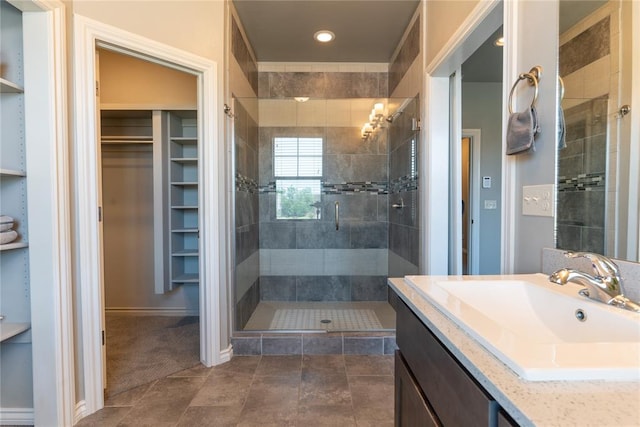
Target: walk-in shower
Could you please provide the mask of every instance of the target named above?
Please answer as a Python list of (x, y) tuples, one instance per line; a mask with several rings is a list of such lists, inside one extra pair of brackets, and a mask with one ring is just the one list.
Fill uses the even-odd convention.
[(375, 98), (319, 99), (313, 97), (303, 102), (292, 99), (235, 99), (232, 107), (234, 118), (235, 208), (235, 331), (275, 330), (350, 331), (387, 331), (395, 329), (395, 314), (388, 302), (387, 277), (418, 273), (418, 185), (417, 166), (418, 134), (414, 127), (418, 116), (417, 99), (381, 99)]

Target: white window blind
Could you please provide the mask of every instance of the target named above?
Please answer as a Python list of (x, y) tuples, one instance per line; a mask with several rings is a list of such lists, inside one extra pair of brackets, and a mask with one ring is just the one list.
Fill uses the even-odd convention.
[(276, 218), (281, 219), (320, 219), (321, 211), (320, 207), (321, 195), (322, 162), (323, 140), (318, 137), (275, 137), (274, 142), (274, 175), (276, 179)]
[(274, 174), (276, 178), (281, 177), (322, 177), (322, 138), (314, 137), (296, 138), (298, 137), (276, 137), (274, 140)]

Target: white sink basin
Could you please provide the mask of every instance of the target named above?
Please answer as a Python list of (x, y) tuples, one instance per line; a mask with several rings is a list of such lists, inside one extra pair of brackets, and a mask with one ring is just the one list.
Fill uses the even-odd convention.
[[(406, 276), (405, 281), (522, 378), (531, 381), (560, 380), (640, 380), (640, 315), (586, 299), (577, 293), (581, 286), (573, 284), (562, 286), (550, 283), (543, 274), (496, 276)], [(586, 316), (584, 321), (577, 320), (576, 310), (581, 310)]]

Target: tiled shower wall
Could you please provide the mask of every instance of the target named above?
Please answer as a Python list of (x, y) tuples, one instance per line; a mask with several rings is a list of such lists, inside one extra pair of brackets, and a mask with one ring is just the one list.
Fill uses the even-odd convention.
[(258, 165), (258, 126), (255, 120), (242, 103), (236, 100), (234, 107), (235, 178), (235, 207), (236, 237), (235, 241), (236, 265), (236, 325), (240, 328), (244, 327), (258, 303), (260, 298), (259, 261), (259, 228)]
[(406, 107), (402, 113), (394, 121), (389, 131), (389, 260), (389, 277), (401, 277), (405, 275), (418, 273), (419, 257), (419, 221), (418, 178), (417, 172), (418, 162), (418, 132), (413, 129), (415, 120), (420, 117), (418, 109), (418, 99), (414, 98)]
[(566, 90), (562, 105), (565, 111), (566, 133), (566, 148), (559, 151), (558, 179), (557, 239), (556, 244), (558, 248), (608, 253), (614, 253), (616, 208), (614, 201), (617, 196), (616, 175), (618, 128), (609, 118), (614, 117), (618, 102), (618, 86), (621, 68), (618, 52), (620, 37), (619, 11), (617, 2), (609, 2), (560, 35), (559, 69)]
[[(388, 199), (387, 195), (388, 161), (387, 128), (383, 129), (364, 142), (361, 136), (360, 128), (353, 126), (350, 115), (357, 115), (358, 120), (365, 121), (374, 101), (370, 99), (337, 99), (333, 98), (291, 104), (288, 100), (275, 101), (261, 99), (260, 115), (261, 119), (259, 152), (260, 220), (260, 291), (262, 300), (279, 301), (383, 301), (387, 299)], [(323, 168), (320, 219), (288, 220), (276, 219), (276, 206), (275, 179), (273, 169), (273, 138), (278, 137), (321, 137), (323, 141)], [(285, 87), (306, 87), (313, 84), (304, 80), (305, 74), (296, 73), (289, 76), (295, 81)], [(370, 81), (370, 87), (362, 86), (361, 93), (379, 93), (376, 73), (363, 81)], [(336, 230), (335, 202), (339, 202), (339, 226)], [(313, 72), (305, 78), (315, 81), (317, 77)], [(280, 76), (276, 81), (281, 85)]]
[(566, 131), (566, 147), (559, 152), (558, 179), (557, 242), (557, 248), (600, 253), (605, 253), (605, 217), (606, 195), (605, 186), (607, 150), (607, 116), (608, 98), (602, 97), (578, 105), (565, 111)]

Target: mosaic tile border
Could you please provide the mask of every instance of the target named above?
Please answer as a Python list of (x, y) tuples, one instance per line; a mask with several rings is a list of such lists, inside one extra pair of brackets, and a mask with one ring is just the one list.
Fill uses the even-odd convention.
[[(389, 193), (388, 188), (388, 184), (385, 182), (370, 182), (365, 182), (328, 183), (322, 182), (322, 194), (337, 194), (360, 193), (368, 193), (372, 194), (385, 195)], [(259, 189), (260, 194), (276, 193), (276, 183), (272, 181), (268, 184), (264, 186), (260, 186)]]
[(415, 176), (406, 175), (399, 178), (395, 179), (390, 182), (389, 189), (389, 193), (392, 194), (416, 190), (418, 189), (418, 178), (419, 177)]
[(563, 176), (558, 176), (558, 192), (583, 191), (590, 191), (596, 189), (604, 189), (605, 185), (605, 173), (590, 173), (588, 174), (580, 174), (576, 177), (572, 177), (568, 178)]

